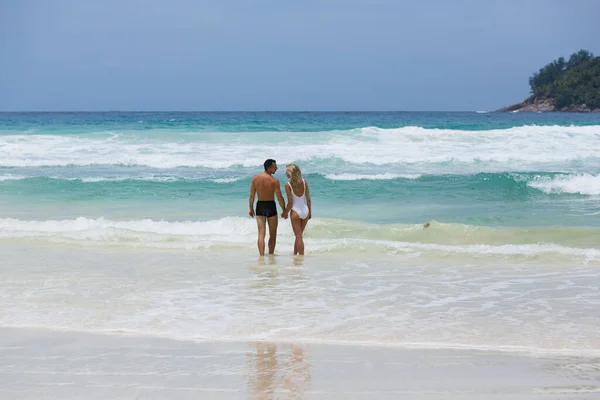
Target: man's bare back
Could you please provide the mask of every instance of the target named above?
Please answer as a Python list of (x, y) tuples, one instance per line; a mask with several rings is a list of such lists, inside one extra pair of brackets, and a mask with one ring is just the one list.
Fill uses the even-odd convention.
[[(269, 223), (269, 253), (273, 254), (275, 249), (278, 219), (275, 198), (276, 196), (282, 210), (285, 210), (285, 202), (282, 195), (279, 181), (272, 176), (277, 170), (277, 166), (275, 160), (268, 159), (264, 164), (265, 172), (253, 177), (250, 188), (249, 207), (249, 215), (254, 218), (256, 216), (258, 231), (258, 247), (260, 255), (264, 255), (265, 244), (264, 240), (266, 232), (266, 224)], [(254, 201), (256, 196), (258, 196), (258, 200), (255, 211), (254, 207)]]
[(256, 193), (258, 197), (258, 201), (273, 201), (275, 198), (275, 193), (276, 189), (280, 188), (280, 184), (279, 180), (275, 178), (271, 175), (265, 172), (261, 174), (254, 176), (252, 180), (252, 185), (254, 186)]

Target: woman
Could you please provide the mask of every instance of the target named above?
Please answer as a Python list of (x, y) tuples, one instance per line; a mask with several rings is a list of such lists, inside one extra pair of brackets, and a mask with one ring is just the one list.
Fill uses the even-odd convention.
[(288, 201), (283, 216), (286, 219), (289, 213), (295, 237), (294, 251), (294, 255), (304, 255), (304, 244), (302, 236), (308, 222), (311, 218), (311, 202), (309, 188), (307, 183), (302, 177), (300, 168), (294, 164), (288, 164), (286, 167), (286, 176), (291, 180), (285, 186)]

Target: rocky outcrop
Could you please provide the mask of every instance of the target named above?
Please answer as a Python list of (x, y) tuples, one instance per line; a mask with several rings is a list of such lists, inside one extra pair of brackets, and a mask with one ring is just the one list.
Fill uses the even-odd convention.
[(497, 112), (575, 112), (579, 113), (588, 112), (600, 112), (600, 109), (596, 109), (592, 110), (584, 104), (567, 106), (560, 109), (556, 109), (553, 98), (537, 98), (532, 96), (522, 102), (499, 109)]
[(581, 105), (574, 105), (561, 108), (559, 111), (566, 112), (575, 112), (579, 113), (586, 112), (599, 112), (600, 110), (600, 109), (591, 110), (590, 108), (585, 105), (587, 104), (583, 104)]
[(530, 97), (522, 102), (497, 110), (499, 112), (550, 112), (555, 111), (554, 101), (551, 99), (538, 99), (534, 97)]

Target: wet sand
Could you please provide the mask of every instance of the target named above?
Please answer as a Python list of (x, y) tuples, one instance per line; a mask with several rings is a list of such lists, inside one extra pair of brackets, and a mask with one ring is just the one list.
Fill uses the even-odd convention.
[(312, 399), (533, 399), (600, 399), (600, 359), (580, 357), (543, 357), (517, 353), (438, 349), (417, 349), (289, 343), (195, 342), (141, 336), (16, 328), (1, 328), (0, 333), (0, 398), (7, 399)]

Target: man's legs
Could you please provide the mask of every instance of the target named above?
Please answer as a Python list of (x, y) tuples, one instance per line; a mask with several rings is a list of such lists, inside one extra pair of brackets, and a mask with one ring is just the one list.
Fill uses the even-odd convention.
[[(269, 250), (269, 254), (274, 254), (274, 249), (275, 251), (277, 233), (278, 221), (278, 216), (276, 215), (268, 218), (269, 232), (269, 239), (268, 244)], [(263, 244), (263, 248), (264, 250), (264, 246)]]
[(266, 222), (267, 218), (264, 216), (256, 216), (257, 225), (258, 229), (258, 238), (257, 242), (259, 253), (260, 256), (264, 256), (265, 252), (265, 242), (266, 226)]

